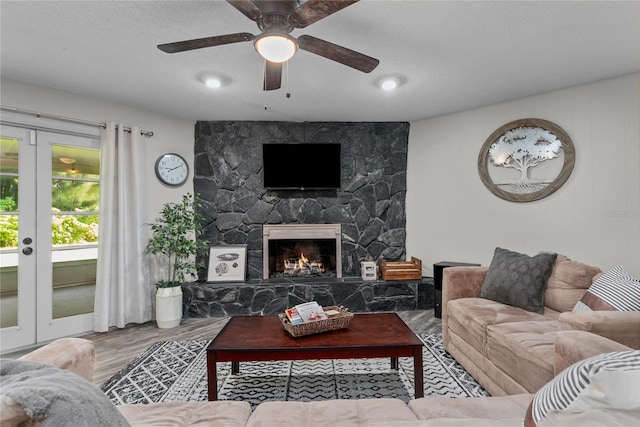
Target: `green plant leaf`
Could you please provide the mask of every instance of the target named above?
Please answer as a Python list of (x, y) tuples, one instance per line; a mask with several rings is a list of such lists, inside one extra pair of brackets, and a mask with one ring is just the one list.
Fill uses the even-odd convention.
[(149, 239), (146, 249), (146, 253), (165, 257), (167, 264), (167, 278), (156, 285), (160, 287), (171, 287), (176, 285), (166, 286), (170, 284), (183, 282), (186, 274), (196, 272), (197, 265), (192, 259), (208, 246), (208, 241), (195, 238), (202, 233), (202, 222), (203, 218), (195, 209), (200, 206), (197, 196), (193, 197), (189, 192), (183, 196), (181, 203), (166, 203), (160, 212), (160, 216), (155, 223), (149, 224), (152, 235)]

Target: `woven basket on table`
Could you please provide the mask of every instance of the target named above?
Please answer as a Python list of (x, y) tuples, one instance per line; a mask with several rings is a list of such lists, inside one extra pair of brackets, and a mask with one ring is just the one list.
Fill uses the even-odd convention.
[(333, 306), (322, 307), (324, 311), (335, 310), (340, 313), (329, 318), (312, 322), (295, 325), (291, 324), (286, 314), (279, 314), (280, 320), (284, 328), (291, 336), (295, 338), (329, 331), (346, 328), (348, 327), (354, 315), (343, 307)]

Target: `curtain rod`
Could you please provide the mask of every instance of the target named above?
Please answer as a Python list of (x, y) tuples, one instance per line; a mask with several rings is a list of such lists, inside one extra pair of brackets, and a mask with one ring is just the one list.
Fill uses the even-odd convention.
[[(42, 118), (53, 119), (66, 122), (102, 128), (106, 128), (106, 123), (101, 123), (82, 120), (44, 113), (37, 112), (13, 107), (4, 106), (0, 106), (0, 110), (7, 111), (34, 116), (38, 118)], [(152, 137), (155, 133), (152, 131), (145, 131), (141, 130), (141, 135), (148, 137)], [(124, 127), (123, 130), (127, 132), (131, 132), (131, 127)]]

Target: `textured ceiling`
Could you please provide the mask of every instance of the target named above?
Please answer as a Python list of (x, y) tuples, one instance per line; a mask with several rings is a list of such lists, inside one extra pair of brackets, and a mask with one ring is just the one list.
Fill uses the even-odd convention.
[[(192, 120), (387, 121), (412, 121), (640, 71), (640, 1), (361, 1), (303, 29), (294, 30), (292, 36), (308, 34), (378, 58), (381, 64), (369, 75), (301, 50), (284, 68), (282, 90), (262, 92), (263, 63), (250, 42), (166, 55), (155, 47), (162, 43), (239, 32), (260, 33), (256, 25), (224, 1), (4, 1), (0, 1), (1, 31), (1, 76)], [(391, 75), (399, 77), (403, 83), (395, 92), (384, 92), (375, 85), (381, 77)], [(201, 81), (209, 74), (221, 77), (226, 85), (214, 91), (205, 87)]]

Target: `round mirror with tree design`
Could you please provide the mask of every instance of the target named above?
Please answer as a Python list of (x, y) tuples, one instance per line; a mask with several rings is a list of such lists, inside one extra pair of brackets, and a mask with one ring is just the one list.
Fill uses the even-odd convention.
[(563, 129), (551, 122), (541, 119), (528, 118), (513, 121), (504, 125), (492, 133), (484, 143), (478, 157), (478, 169), (482, 182), (493, 194), (505, 200), (517, 202), (526, 202), (538, 200), (552, 194), (564, 184), (572, 173), (575, 161), (575, 150), (571, 139)]

